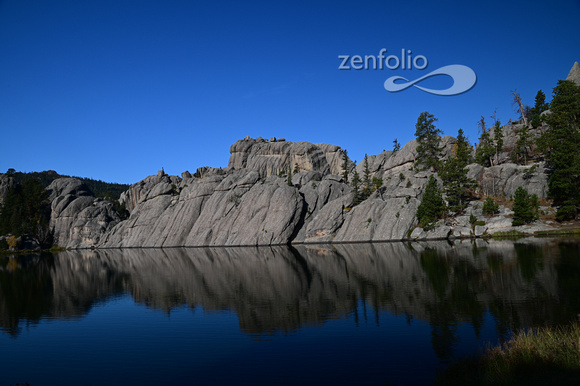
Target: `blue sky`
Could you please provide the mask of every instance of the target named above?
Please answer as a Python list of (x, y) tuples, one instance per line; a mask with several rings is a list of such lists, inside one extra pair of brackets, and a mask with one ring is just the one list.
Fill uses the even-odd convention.
[[(580, 1), (435, 1), (289, 1), (32, 1), (0, 0), (0, 172), (13, 168), (19, 171), (55, 170), (59, 173), (132, 184), (164, 168), (167, 173), (179, 175), (202, 166), (227, 167), (230, 144), (246, 136), (329, 143), (346, 148), (355, 161), (390, 148), (395, 137), (403, 144), (414, 138), (415, 123), (422, 110), (434, 114), (445, 135), (454, 135), (462, 127), (472, 143), (478, 139), (477, 120), (483, 115), (488, 121), (496, 108), (502, 122), (515, 117), (510, 90), (516, 89), (529, 106), (540, 88), (549, 98), (558, 80), (565, 78), (574, 62), (580, 60), (580, 34), (576, 28), (580, 15)], [(382, 87), (387, 78), (397, 75), (413, 80), (445, 65), (462, 64), (476, 71), (478, 81), (471, 90), (456, 96), (435, 96), (412, 87), (394, 94)], [(339, 70), (339, 55), (378, 55), (381, 47), (398, 56), (402, 48), (427, 57), (429, 64), (425, 70)], [(449, 78), (426, 80), (424, 86), (448, 87)]]

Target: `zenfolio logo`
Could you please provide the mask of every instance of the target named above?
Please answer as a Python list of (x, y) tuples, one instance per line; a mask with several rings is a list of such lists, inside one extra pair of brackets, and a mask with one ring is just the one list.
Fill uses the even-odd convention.
[[(448, 96), (457, 95), (465, 92), (471, 89), (475, 84), (477, 80), (475, 72), (470, 68), (466, 66), (458, 64), (454, 64), (441, 67), (417, 79), (410, 81), (406, 78), (401, 76), (393, 76), (387, 79), (384, 83), (384, 88), (390, 92), (397, 92), (402, 91), (412, 86), (429, 93), (437, 95)], [(428, 59), (422, 55), (418, 55), (414, 56), (411, 50), (402, 49), (400, 56), (394, 55), (386, 55), (388, 49), (382, 48), (377, 56), (371, 55), (359, 56), (361, 55), (337, 55), (341, 62), (338, 68), (340, 70), (381, 70), (385, 69), (394, 70), (400, 69), (405, 70), (423, 70), (427, 68), (428, 64)], [(454, 84), (447, 89), (439, 90), (422, 87), (417, 84), (427, 79), (439, 75), (446, 75), (452, 78)]]

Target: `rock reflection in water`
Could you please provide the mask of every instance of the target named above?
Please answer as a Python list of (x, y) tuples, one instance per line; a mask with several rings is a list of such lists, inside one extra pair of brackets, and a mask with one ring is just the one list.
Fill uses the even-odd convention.
[(129, 292), (136, 302), (166, 313), (177, 307), (201, 308), (206, 312), (228, 310), (236, 312), (240, 327), (247, 334), (262, 336), (290, 332), (307, 326), (318, 325), (329, 319), (353, 316), (356, 322), (361, 302), (377, 324), (381, 323), (381, 311), (407, 315), (407, 320), (419, 319), (430, 323), (433, 348), (440, 358), (449, 357), (456, 338), (456, 325), (461, 322), (468, 322), (478, 336), (487, 311), (493, 316), (498, 332), (505, 337), (512, 328), (549, 323), (564, 323), (574, 319), (580, 310), (580, 302), (576, 295), (580, 289), (579, 243), (562, 240), (527, 239), (517, 242), (507, 241), (445, 242), (363, 244), (251, 248), (139, 249), (87, 251), (67, 251), (60, 254), (4, 259), (0, 266), (0, 329), (17, 337), (23, 323), (35, 323), (44, 318), (72, 318), (86, 315), (95, 304)]

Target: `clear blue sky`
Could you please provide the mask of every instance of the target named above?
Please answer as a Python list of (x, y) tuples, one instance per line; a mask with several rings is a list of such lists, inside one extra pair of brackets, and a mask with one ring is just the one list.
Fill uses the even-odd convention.
[[(488, 119), (495, 109), (503, 123), (515, 117), (510, 90), (517, 89), (526, 104), (533, 105), (537, 90), (542, 89), (549, 98), (558, 79), (564, 79), (575, 61), (580, 61), (580, 1), (435, 1), (257, 1), (43, 1), (0, 0), (0, 173), (12, 167), (19, 171), (55, 170), (59, 173), (132, 184), (164, 168), (167, 173), (176, 174), (202, 166), (227, 167), (230, 144), (246, 136), (330, 143), (346, 148), (353, 160), (391, 148), (395, 136), (403, 144), (414, 138), (415, 123), (421, 111), (428, 111), (438, 118), (437, 126), (450, 136), (462, 127), (472, 143), (478, 139), (477, 122), (482, 115)], [(395, 94), (385, 91), (383, 82), (396, 74), (414, 80), (444, 65), (460, 64), (473, 68), (479, 80), (470, 91), (456, 96), (432, 96), (413, 87)], [(426, 70), (338, 70), (338, 55), (377, 55), (382, 47), (397, 55), (403, 48), (430, 60)]]

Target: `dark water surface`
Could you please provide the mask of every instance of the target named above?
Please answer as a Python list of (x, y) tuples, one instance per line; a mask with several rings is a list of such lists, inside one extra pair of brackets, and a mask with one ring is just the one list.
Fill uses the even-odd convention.
[(564, 324), (577, 319), (580, 309), (580, 244), (578, 240), (526, 239), (517, 242), (507, 241), (405, 243), (254, 248), (144, 249), (67, 252), (51, 255), (0, 258), (0, 385), (28, 382), (32, 385), (223, 384), (431, 384), (440, 370), (458, 356), (472, 354), (508, 338), (514, 329), (549, 324)]

